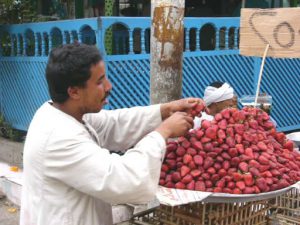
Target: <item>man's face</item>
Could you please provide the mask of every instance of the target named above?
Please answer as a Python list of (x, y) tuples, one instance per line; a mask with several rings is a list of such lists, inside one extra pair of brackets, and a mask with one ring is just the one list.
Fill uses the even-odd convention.
[(220, 112), (224, 109), (233, 107), (237, 108), (237, 99), (235, 95), (232, 99), (230, 99), (223, 101), (215, 103), (213, 104), (216, 104), (216, 110), (218, 114)]
[(92, 66), (90, 70), (91, 71), (91, 75), (90, 79), (86, 81), (86, 84), (84, 88), (82, 88), (81, 93), (81, 106), (83, 113), (96, 113), (100, 111), (107, 102), (107, 98), (112, 88), (112, 86), (110, 82), (107, 78), (105, 72), (105, 66), (103, 61), (101, 61), (97, 64)]

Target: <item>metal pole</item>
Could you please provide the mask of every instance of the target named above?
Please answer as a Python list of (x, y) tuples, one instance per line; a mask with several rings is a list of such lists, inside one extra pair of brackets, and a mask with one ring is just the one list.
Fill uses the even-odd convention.
[(185, 0), (151, 0), (151, 7), (151, 62), (150, 75), (151, 73), (150, 86), (150, 94), (151, 104), (164, 103), (173, 100), (181, 98), (182, 88), (183, 41), (184, 39), (184, 29), (183, 25)]

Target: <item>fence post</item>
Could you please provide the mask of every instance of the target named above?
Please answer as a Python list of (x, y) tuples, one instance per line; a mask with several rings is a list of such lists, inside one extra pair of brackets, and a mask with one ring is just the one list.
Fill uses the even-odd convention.
[(35, 50), (34, 56), (39, 56), (39, 53), (38, 48), (39, 50), (38, 45), (39, 45), (38, 34), (37, 32), (34, 32), (34, 38), (35, 48), (34, 52)]
[(226, 27), (225, 30), (225, 50), (228, 50), (229, 48), (229, 27)]
[(140, 45), (141, 49), (141, 54), (145, 54), (145, 30), (143, 27), (140, 32), (141, 32), (141, 47)]
[(104, 57), (106, 55), (106, 51), (104, 43), (104, 39), (105, 31), (103, 27), (103, 19), (102, 17), (98, 17), (97, 20), (97, 27), (96, 34), (97, 34), (96, 36), (97, 46), (100, 51)]
[(10, 35), (11, 43), (11, 49), (10, 56), (14, 56), (15, 55), (14, 50), (15, 49), (14, 44), (14, 34), (12, 34)]
[(190, 40), (190, 35), (189, 37), (190, 33), (190, 28), (186, 28), (185, 31), (185, 49), (187, 52), (190, 51), (190, 42), (189, 44)]
[(79, 43), (83, 43), (83, 38), (82, 31), (80, 30), (78, 30), (77, 34), (78, 32), (78, 41)]
[(202, 29), (197, 27), (196, 30), (196, 51), (198, 51), (199, 50), (200, 52), (200, 30)]
[(51, 52), (52, 48), (52, 40), (53, 36), (52, 35), (52, 31), (48, 32), (48, 43), (49, 43), (48, 47), (49, 45), (48, 50), (48, 54)]
[(129, 53), (127, 54), (132, 54), (134, 53), (133, 49), (134, 51), (133, 35), (134, 37), (134, 29), (130, 28), (128, 28), (129, 38)]
[(21, 40), (19, 32), (17, 35), (16, 33), (17, 41), (17, 56), (20, 56), (22, 54), (21, 49), (21, 43), (20, 42)]
[(74, 32), (77, 32), (73, 30), (70, 32), (70, 43), (74, 43), (75, 39), (74, 36)]
[(220, 50), (220, 28), (219, 27), (215, 27), (216, 30), (215, 35), (216, 35), (215, 38), (215, 50)]
[(239, 49), (238, 37), (239, 33), (239, 28), (237, 27), (235, 27), (234, 32), (234, 49)]
[(23, 50), (22, 48), (23, 52), (22, 55), (24, 56), (28, 55), (26, 54), (27, 46), (26, 33), (22, 33), (23, 46)]
[(47, 33), (43, 32), (41, 34), (41, 49), (42, 47), (41, 51), (42, 50), (41, 54), (42, 56), (46, 56), (46, 49), (45, 38), (46, 34)]
[(63, 43), (64, 44), (68, 43), (67, 42), (66, 39), (67, 41), (67, 37), (66, 37), (68, 33), (68, 31), (62, 31)]

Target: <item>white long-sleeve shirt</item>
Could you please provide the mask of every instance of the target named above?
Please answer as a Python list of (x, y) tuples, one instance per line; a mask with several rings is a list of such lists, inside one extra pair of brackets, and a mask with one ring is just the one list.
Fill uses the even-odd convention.
[[(161, 121), (160, 105), (110, 111), (103, 110), (96, 114), (88, 114), (84, 116), (85, 125), (79, 122), (74, 118), (53, 107), (50, 103), (45, 103), (36, 113), (29, 128), (24, 148), (24, 177), (22, 195), (20, 225), (112, 225), (112, 217), (111, 204), (134, 203), (141, 203), (151, 200), (154, 196), (157, 188), (162, 160), (166, 149), (165, 139), (157, 132), (153, 131)], [(117, 151), (126, 151), (125, 155), (111, 154), (110, 150)], [(135, 146), (127, 151), (131, 146)]]
[(197, 129), (201, 127), (201, 124), (203, 120), (206, 120), (211, 121), (215, 118), (214, 117), (204, 112), (202, 112), (202, 116), (200, 117), (195, 117), (194, 121), (194, 125), (193, 129)]

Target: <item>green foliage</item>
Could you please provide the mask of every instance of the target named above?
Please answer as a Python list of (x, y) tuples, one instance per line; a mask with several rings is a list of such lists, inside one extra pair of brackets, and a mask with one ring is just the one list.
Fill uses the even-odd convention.
[(38, 9), (38, 0), (0, 0), (0, 24), (14, 24), (30, 22), (41, 22), (58, 20), (65, 19), (73, 18), (73, 10), (74, 0), (51, 0), (51, 2), (47, 12), (42, 15), (37, 13)]
[(5, 138), (9, 139), (13, 141), (19, 142), (23, 142), (25, 138), (26, 132), (15, 129), (10, 126), (5, 120), (3, 116), (3, 115), (0, 114), (0, 136), (4, 137)]
[(0, 0), (0, 24), (13, 24), (20, 23), (33, 22), (36, 17), (37, 1), (31, 0)]

